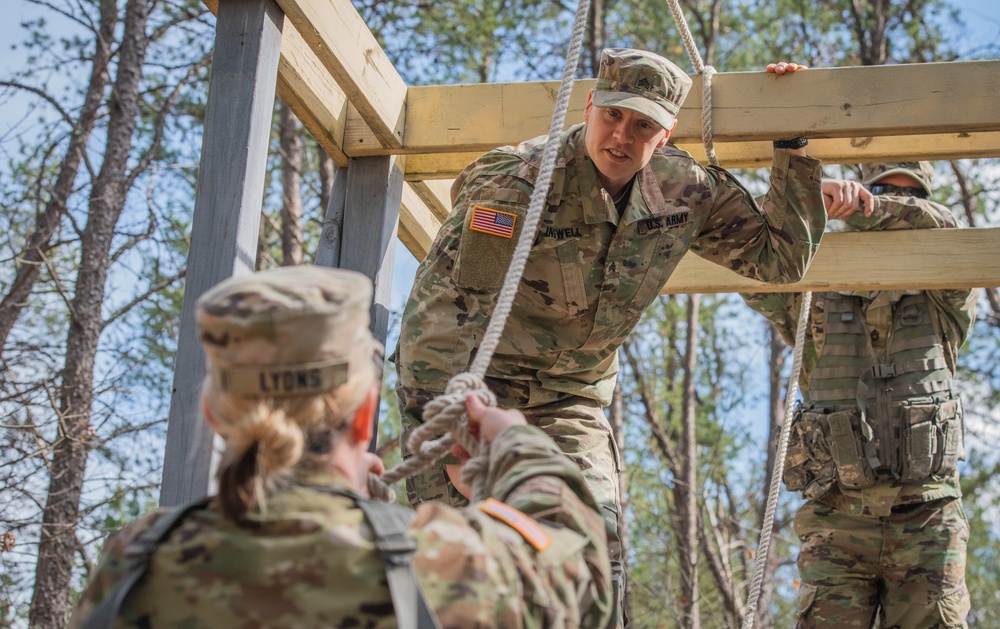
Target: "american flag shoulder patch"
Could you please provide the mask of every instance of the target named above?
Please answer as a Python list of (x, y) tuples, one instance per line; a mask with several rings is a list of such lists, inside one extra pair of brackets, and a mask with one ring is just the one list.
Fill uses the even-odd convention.
[(517, 216), (512, 213), (492, 209), (476, 205), (473, 209), (470, 227), (471, 230), (507, 238), (512, 238), (514, 233), (514, 228)]

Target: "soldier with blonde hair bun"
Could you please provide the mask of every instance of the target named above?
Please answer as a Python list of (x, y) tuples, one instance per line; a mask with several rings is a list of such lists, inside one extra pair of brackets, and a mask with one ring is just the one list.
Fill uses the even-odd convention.
[(470, 432), (491, 443), (487, 473), (489, 499), (460, 510), (440, 504), (424, 505), (417, 512), (368, 499), (367, 475), (383, 471), (380, 459), (368, 452), (381, 377), (382, 348), (368, 330), (372, 283), (359, 273), (313, 267), (290, 267), (225, 281), (198, 300), (197, 323), (208, 366), (203, 395), (204, 417), (226, 443), (218, 473), (218, 495), (175, 510), (159, 510), (134, 522), (108, 540), (101, 562), (70, 621), (73, 628), (136, 627), (150, 628), (281, 627), (602, 627), (611, 608), (610, 573), (602, 519), (580, 471), (543, 432), (528, 425), (519, 411), (485, 407), (475, 396), (466, 400)]

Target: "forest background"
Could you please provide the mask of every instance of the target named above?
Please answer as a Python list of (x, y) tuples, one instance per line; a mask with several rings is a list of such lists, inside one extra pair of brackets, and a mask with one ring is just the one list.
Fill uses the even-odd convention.
[[(18, 0), (0, 26), (6, 49), (0, 61), (0, 449), (0, 627), (64, 627), (66, 614), (93, 568), (107, 534), (156, 505), (214, 33), (214, 17), (195, 0)], [(733, 627), (739, 625), (756, 546), (789, 363), (788, 349), (735, 295), (661, 296), (623, 349), (621, 387), (609, 412), (623, 450), (631, 616), (636, 627)], [(788, 59), (819, 67), (1000, 58), (1000, 6), (987, 0), (681, 0), (705, 60), (721, 71), (760, 71), (768, 61)], [(561, 70), (574, 7), (557, 0), (355, 0), (355, 4), (408, 84), (555, 79)], [(996, 411), (1000, 385), (1000, 299), (992, 288), (983, 293), (974, 330), (961, 358), (958, 386), (966, 400), (968, 457), (962, 468), (965, 505), (971, 526), (968, 578), (974, 609), (969, 626), (1000, 629), (1000, 420)], [(334, 168), (283, 103), (276, 102), (257, 267), (310, 262), (329, 194)], [(579, 76), (592, 78), (603, 46), (646, 47), (691, 68), (664, 0), (594, 0)], [(937, 163), (936, 197), (970, 227), (1000, 223), (1000, 161), (985, 159)], [(796, 539), (789, 525), (799, 499), (782, 494), (757, 627), (794, 625)], [(379, 451), (393, 463), (398, 432), (390, 369), (386, 376)], [(416, 262), (399, 246), (393, 292), (397, 312), (410, 287)], [(763, 190), (767, 171), (740, 171), (742, 179)], [(827, 166), (827, 176), (857, 177), (852, 167)], [(390, 329), (390, 350), (399, 323)]]

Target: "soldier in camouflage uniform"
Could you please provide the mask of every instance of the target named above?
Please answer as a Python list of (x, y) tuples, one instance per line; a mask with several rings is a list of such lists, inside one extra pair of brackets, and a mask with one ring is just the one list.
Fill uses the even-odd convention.
[[(803, 401), (793, 420), (783, 480), (789, 490), (802, 492), (807, 501), (795, 516), (795, 530), (802, 543), (798, 559), (800, 579), (798, 628), (871, 627), (878, 616), (879, 626), (911, 629), (964, 627), (970, 601), (964, 578), (968, 535), (956, 464), (964, 457), (962, 405), (952, 386), (958, 351), (973, 324), (977, 290), (823, 292), (814, 296), (805, 341), (800, 382)], [(863, 166), (863, 187), (856, 182), (823, 180), (830, 218), (842, 218), (854, 230), (958, 228), (950, 210), (930, 200), (932, 167), (926, 162)], [(799, 293), (743, 295), (749, 305), (773, 322), (788, 344), (794, 343), (801, 298)]]
[[(775, 283), (797, 282), (811, 261), (827, 221), (820, 190), (821, 167), (800, 148), (775, 150), (770, 190), (761, 206), (731, 174), (719, 167), (704, 167), (685, 152), (666, 144), (692, 80), (679, 68), (664, 58), (644, 51), (611, 48), (603, 53), (596, 89), (589, 95), (583, 123), (560, 136), (556, 170), (520, 287), (485, 380), (503, 405), (522, 409), (531, 424), (541, 427), (579, 464), (605, 513), (616, 588), (620, 595), (623, 581), (617, 532), (619, 454), (603, 409), (610, 403), (618, 369), (617, 351), (688, 250), (747, 277)], [(400, 370), (397, 391), (405, 432), (420, 423), (425, 402), (444, 391), (450, 378), (468, 368), (481, 340), (521, 229), (547, 137), (542, 137), (487, 153), (464, 169), (452, 188), (453, 208), (420, 266), (403, 314), (397, 362)], [(407, 481), (411, 503), (434, 499), (465, 503), (450, 481), (447, 463)]]
[[(381, 347), (367, 330), (372, 283), (359, 273), (296, 266), (225, 281), (199, 300), (197, 318), (209, 366), (203, 396), (207, 420), (226, 440), (216, 499), (184, 517), (152, 555), (146, 575), (126, 600), (115, 626), (163, 628), (284, 627), (396, 627), (394, 608), (387, 582), (387, 567), (373, 541), (373, 530), (360, 507), (368, 504), (365, 480), (369, 471), (382, 471), (379, 459), (368, 451), (381, 367)], [(425, 599), (442, 627), (603, 627), (611, 608), (610, 574), (602, 518), (579, 470), (541, 430), (527, 425), (519, 411), (488, 408), (473, 397), (467, 402), (471, 428), (492, 441), (487, 480), (492, 499), (461, 510), (439, 503), (421, 505), (407, 535), (415, 546), (413, 565)], [(80, 627), (129, 568), (131, 542), (165, 515), (159, 510), (131, 524), (107, 543), (103, 560), (83, 596), (70, 625)], [(413, 610), (403, 610), (402, 618), (415, 618)]]

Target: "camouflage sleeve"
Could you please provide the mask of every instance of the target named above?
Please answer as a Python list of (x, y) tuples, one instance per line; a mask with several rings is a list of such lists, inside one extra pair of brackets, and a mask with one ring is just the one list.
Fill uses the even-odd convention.
[(535, 550), (518, 531), (483, 512), (481, 502), (460, 510), (437, 502), (425, 503), (419, 506), (414, 528), (419, 550), (415, 562), (425, 594), (443, 626), (523, 626), (527, 627), (574, 626), (599, 628), (606, 626), (611, 602), (610, 575), (603, 521), (579, 471), (538, 428), (524, 426), (507, 429), (492, 443), (488, 481), (492, 496), (529, 515), (553, 542), (541, 550)]
[(821, 240), (827, 218), (820, 185), (822, 176), (819, 160), (798, 156), (782, 151), (775, 151), (768, 192), (760, 205), (731, 174), (720, 168), (708, 167), (708, 173), (712, 190), (708, 217), (691, 248), (699, 256), (730, 269), (743, 276), (771, 283), (791, 283), (801, 279), (812, 260)]
[[(866, 218), (861, 212), (855, 212), (845, 221), (849, 226), (860, 231), (918, 229), (955, 228), (961, 227), (952, 212), (946, 207), (930, 200), (913, 197), (875, 196), (876, 203), (871, 216)], [(957, 351), (964, 343), (975, 319), (975, 306), (979, 293), (979, 289), (926, 290), (929, 300), (935, 305), (936, 326), (945, 343), (946, 358), (954, 372), (957, 360)]]
[(797, 326), (798, 317), (802, 301), (800, 293), (741, 293), (740, 295), (751, 309), (764, 316), (778, 330), (786, 344), (793, 347)]
[(859, 231), (869, 231), (909, 229), (955, 228), (960, 226), (949, 209), (930, 200), (913, 197), (883, 196), (876, 196), (873, 210), (871, 216), (867, 217), (861, 212), (854, 212), (845, 221), (848, 226)]
[(602, 511), (594, 499), (578, 466), (566, 457), (550, 437), (537, 428), (528, 426), (506, 429), (491, 445), (489, 473), (487, 481), (491, 496), (507, 503), (525, 513), (575, 532), (586, 540), (586, 545), (578, 555), (585, 563), (592, 584), (583, 590), (578, 583), (574, 589), (581, 598), (581, 609), (587, 610), (583, 617), (601, 619), (609, 612), (611, 603), (610, 568)]
[(98, 566), (80, 597), (69, 621), (68, 629), (78, 629), (91, 615), (95, 609), (110, 593), (114, 586), (128, 571), (128, 565), (125, 559), (127, 548), (137, 536), (152, 525), (162, 515), (169, 511), (155, 511), (133, 522), (107, 539), (102, 551)]

